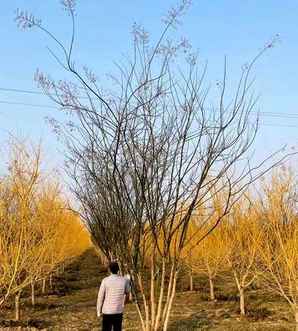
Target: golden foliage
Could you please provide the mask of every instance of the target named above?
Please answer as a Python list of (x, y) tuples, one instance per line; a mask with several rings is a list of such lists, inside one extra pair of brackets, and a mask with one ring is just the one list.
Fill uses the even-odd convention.
[(0, 305), (11, 295), (18, 294), (33, 281), (36, 281), (45, 277), (52, 272), (61, 263), (72, 257), (82, 253), (90, 244), (89, 236), (83, 227), (78, 216), (67, 208), (67, 203), (63, 199), (57, 184), (49, 184), (42, 175), (40, 168), (40, 148), (30, 150), (20, 143), (12, 143), (11, 148), (11, 156), (7, 173), (1, 180), (0, 185), (0, 286)]

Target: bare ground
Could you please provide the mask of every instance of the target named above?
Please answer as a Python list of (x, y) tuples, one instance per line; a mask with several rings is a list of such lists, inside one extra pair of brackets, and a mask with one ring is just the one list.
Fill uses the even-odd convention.
[[(195, 291), (187, 291), (187, 279), (183, 278), (179, 281), (176, 300), (173, 307), (169, 331), (193, 331), (197, 330), (230, 331), (295, 331), (295, 325), (287, 305), (280, 298), (271, 296), (258, 289), (253, 289), (248, 292), (247, 305), (248, 316), (244, 318), (239, 317), (237, 292), (232, 281), (227, 279), (218, 281), (216, 286), (217, 302), (209, 302), (207, 280), (199, 276), (195, 281)], [(97, 257), (91, 249), (76, 260), (68, 267), (63, 275), (54, 279), (53, 289), (48, 289), (47, 295), (38, 295), (35, 308), (31, 306), (28, 294), (22, 301), (22, 321), (17, 323), (13, 321), (14, 316), (13, 303), (8, 304), (6, 308), (0, 312), (0, 330), (28, 330), (78, 330), (83, 331), (100, 330), (100, 321), (96, 316), (95, 306), (98, 288), (100, 281), (106, 274), (100, 265)], [(129, 304), (125, 309), (124, 331), (141, 330), (138, 321), (138, 317), (133, 304)]]

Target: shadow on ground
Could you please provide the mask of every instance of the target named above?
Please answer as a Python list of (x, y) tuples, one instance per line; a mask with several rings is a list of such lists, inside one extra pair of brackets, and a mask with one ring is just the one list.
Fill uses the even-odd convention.
[(204, 330), (208, 330), (212, 327), (212, 323), (208, 318), (207, 313), (203, 312), (201, 313), (196, 313), (172, 322), (173, 323), (170, 323), (168, 331), (191, 331)]
[(7, 330), (11, 330), (15, 329), (20, 330), (26, 329), (41, 330), (49, 329), (52, 325), (52, 323), (48, 321), (42, 320), (33, 319), (29, 319), (27, 320), (18, 321), (12, 320), (1, 320), (0, 323), (0, 330), (4, 329)]

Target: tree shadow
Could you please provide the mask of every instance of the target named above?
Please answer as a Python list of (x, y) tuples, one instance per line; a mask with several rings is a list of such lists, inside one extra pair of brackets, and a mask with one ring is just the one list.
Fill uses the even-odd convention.
[(40, 330), (42, 329), (44, 330), (52, 326), (52, 323), (49, 321), (35, 319), (23, 320), (19, 321), (11, 320), (7, 320), (3, 319), (5, 320), (0, 320), (0, 330), (4, 329), (8, 329), (10, 330), (16, 328), (19, 330), (26, 329)]
[(182, 319), (176, 320), (170, 323), (168, 330), (169, 331), (197, 331), (201, 329), (203, 330), (207, 330), (211, 328), (213, 324), (211, 320), (208, 317), (206, 312), (199, 312), (201, 313), (196, 313)]

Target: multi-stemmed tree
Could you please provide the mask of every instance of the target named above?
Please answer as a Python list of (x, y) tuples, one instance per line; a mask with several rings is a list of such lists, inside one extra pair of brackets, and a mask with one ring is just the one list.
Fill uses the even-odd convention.
[[(266, 171), (265, 162), (252, 168), (246, 157), (254, 141), (258, 123), (251, 121), (250, 115), (255, 105), (255, 100), (250, 93), (251, 81), (249, 77), (253, 67), (260, 54), (242, 71), (238, 84), (233, 91), (227, 91), (227, 66), (225, 62), (223, 78), (215, 98), (208, 100), (208, 88), (203, 84), (207, 68), (199, 66), (198, 59), (191, 52), (190, 44), (184, 39), (175, 42), (171, 37), (171, 32), (190, 4), (188, 0), (183, 0), (181, 4), (171, 9), (164, 21), (165, 25), (157, 42), (152, 43), (147, 32), (140, 26), (134, 24), (132, 57), (123, 64), (118, 64), (118, 73), (111, 75), (115, 89), (107, 92), (104, 86), (100, 86), (94, 72), (74, 61), (75, 26), (75, 1), (66, 0), (62, 3), (72, 19), (73, 28), (68, 47), (42, 25), (42, 21), (25, 11), (17, 11), (17, 21), (21, 28), (38, 28), (54, 40), (62, 54), (60, 58), (55, 51), (50, 51), (57, 61), (74, 79), (70, 81), (54, 80), (38, 70), (35, 77), (40, 88), (63, 109), (74, 115), (71, 122), (61, 123), (52, 120), (55, 130), (62, 134), (68, 149), (68, 171), (73, 181), (72, 189), (81, 205), (81, 213), (90, 232), (92, 240), (109, 259), (116, 258), (121, 262), (122, 268), (131, 273), (135, 299), (143, 331), (157, 330), (162, 326), (166, 331), (175, 293), (181, 253), (184, 247), (192, 214), (196, 210), (211, 203), (213, 195), (225, 189), (226, 196), (222, 210), (210, 227), (197, 237), (198, 244), (215, 228), (250, 184)], [(148, 259), (150, 268), (150, 295), (146, 290), (146, 278)], [(269, 44), (261, 53), (273, 45)]]
[(232, 212), (227, 221), (226, 250), (226, 255), (227, 263), (231, 270), (238, 290), (240, 302), (240, 313), (243, 317), (246, 313), (245, 304), (245, 292), (253, 283), (256, 279), (259, 273), (260, 255), (260, 248), (264, 238), (262, 229), (258, 217), (258, 213), (256, 212), (257, 206), (250, 199), (248, 203), (245, 199), (235, 205)]

